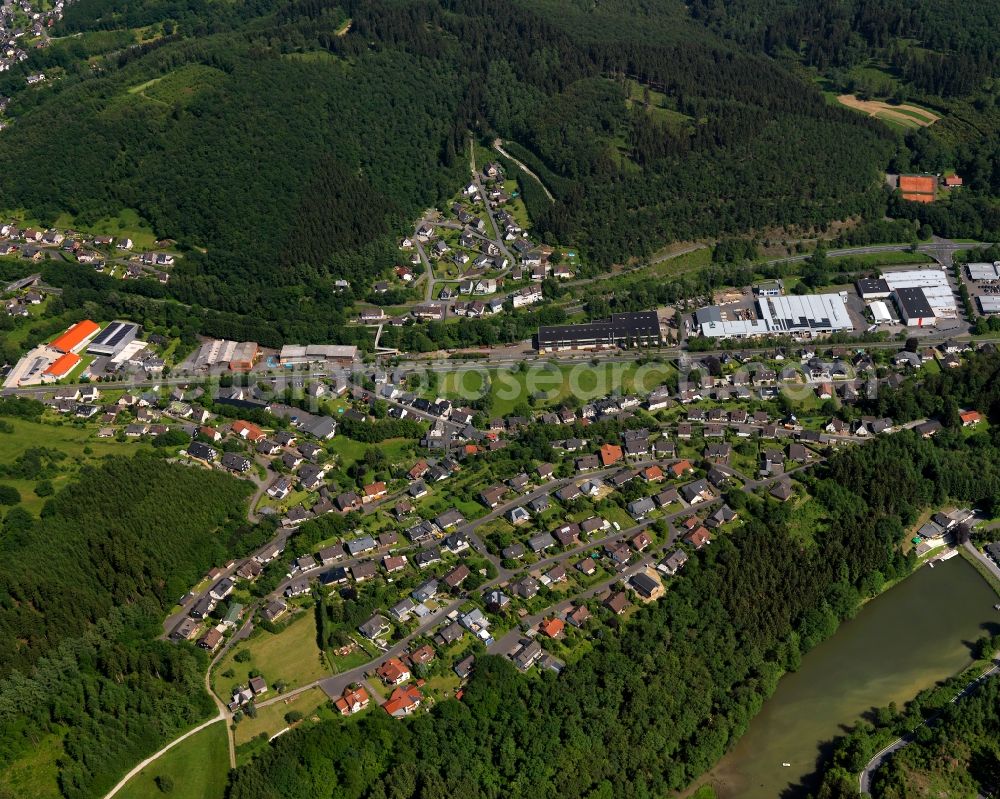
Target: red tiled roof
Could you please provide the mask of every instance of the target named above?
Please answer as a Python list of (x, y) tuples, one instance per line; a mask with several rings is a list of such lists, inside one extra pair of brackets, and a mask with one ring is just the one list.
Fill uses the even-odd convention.
[(604, 466), (608, 466), (622, 459), (623, 452), (621, 447), (613, 444), (604, 444), (600, 449), (600, 456)]

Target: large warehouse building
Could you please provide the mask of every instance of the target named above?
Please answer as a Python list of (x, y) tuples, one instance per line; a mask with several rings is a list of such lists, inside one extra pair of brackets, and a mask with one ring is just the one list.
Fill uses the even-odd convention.
[(955, 318), (958, 312), (953, 290), (944, 271), (940, 269), (918, 269), (914, 270), (887, 272), (882, 277), (891, 290), (893, 299), (899, 311), (902, 321), (908, 326), (924, 326), (935, 325), (939, 318)]
[(63, 333), (50, 343), (51, 348), (61, 353), (77, 353), (85, 348), (88, 343), (95, 337), (100, 330), (100, 326), (88, 319), (73, 324)]
[(96, 355), (112, 357), (116, 355), (137, 337), (139, 329), (137, 324), (123, 321), (114, 321), (96, 336), (87, 348), (88, 353)]
[(966, 268), (970, 279), (974, 281), (991, 281), (1000, 279), (1000, 266), (996, 263), (967, 263)]
[(551, 326), (540, 327), (537, 336), (537, 347), (540, 352), (568, 349), (591, 349), (608, 347), (651, 346), (661, 344), (661, 335), (658, 314), (654, 311), (644, 311), (613, 314), (610, 319), (575, 325)]
[(820, 295), (761, 297), (756, 302), (757, 319), (751, 320), (724, 320), (720, 309), (716, 306), (699, 310), (695, 316), (701, 335), (716, 338), (737, 338), (770, 335), (812, 335), (854, 329), (843, 296), (839, 294), (820, 294)]
[(982, 295), (976, 298), (982, 314), (995, 314), (1000, 313), (1000, 295)]
[(356, 346), (350, 345), (284, 345), (280, 352), (279, 361), (282, 366), (289, 366), (303, 364), (330, 362), (340, 366), (349, 367), (356, 361), (358, 351)]

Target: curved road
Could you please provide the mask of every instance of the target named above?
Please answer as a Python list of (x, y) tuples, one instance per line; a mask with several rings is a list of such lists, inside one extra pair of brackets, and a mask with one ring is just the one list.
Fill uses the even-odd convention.
[[(916, 730), (914, 730), (902, 737), (897, 739), (874, 755), (859, 776), (859, 789), (862, 795), (870, 795), (871, 783), (875, 773), (893, 754), (906, 746), (913, 740)], [(952, 705), (972, 691), (983, 681), (992, 677), (1000, 672), (1000, 665), (995, 665), (967, 685), (951, 701)], [(943, 710), (925, 721), (917, 727), (933, 724), (940, 716)]]

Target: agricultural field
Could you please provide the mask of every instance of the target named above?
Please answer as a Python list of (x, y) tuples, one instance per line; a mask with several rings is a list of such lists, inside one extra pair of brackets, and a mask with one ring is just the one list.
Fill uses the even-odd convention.
[(116, 795), (118, 799), (142, 799), (163, 794), (180, 799), (220, 799), (224, 796), (228, 775), (228, 746), (224, 721), (209, 726), (175, 746), (140, 772)]
[[(316, 630), (313, 611), (307, 610), (296, 615), (276, 635), (258, 628), (249, 639), (233, 646), (216, 667), (212, 676), (213, 688), (217, 695), (225, 699), (229, 698), (233, 685), (246, 684), (250, 672), (257, 672), (266, 680), (272, 692), (275, 682), (283, 681), (288, 689), (294, 689), (330, 674), (323, 656), (316, 643)], [(244, 651), (249, 652), (250, 658), (241, 662), (236, 658)]]
[(850, 108), (860, 111), (878, 119), (894, 127), (908, 129), (930, 126), (939, 120), (940, 116), (929, 110), (912, 104), (905, 104), (895, 105), (879, 100), (861, 100), (855, 95), (843, 94), (836, 97), (838, 103)]

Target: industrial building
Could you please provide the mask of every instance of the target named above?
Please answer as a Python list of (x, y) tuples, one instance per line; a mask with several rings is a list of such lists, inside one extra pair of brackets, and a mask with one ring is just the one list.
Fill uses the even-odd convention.
[(87, 352), (95, 355), (113, 357), (120, 352), (138, 336), (139, 328), (137, 324), (123, 321), (114, 321), (96, 336), (87, 348)]
[(812, 335), (854, 329), (843, 297), (839, 294), (819, 294), (821, 295), (760, 297), (756, 301), (757, 319), (724, 320), (720, 309), (716, 306), (700, 309), (694, 316), (702, 336), (717, 338), (736, 338), (769, 335)]
[(772, 332), (795, 334), (832, 332), (854, 329), (843, 297), (839, 294), (820, 294), (815, 295), (771, 297), (758, 300), (757, 305), (759, 314)]
[(99, 333), (100, 327), (92, 321), (88, 319), (73, 324), (63, 333), (50, 343), (51, 348), (61, 353), (78, 353)]
[(42, 377), (43, 382), (57, 381), (68, 376), (72, 371), (81, 361), (80, 356), (73, 352), (69, 352), (62, 355), (49, 365), (44, 371)]
[(935, 314), (922, 287), (908, 287), (895, 290), (893, 296), (902, 319), (907, 326), (915, 326), (922, 327), (936, 324)]
[(356, 346), (350, 345), (284, 345), (281, 350), (279, 356), (280, 365), (289, 366), (303, 364), (328, 362), (345, 367), (349, 367), (355, 363), (358, 351)]
[(221, 363), (228, 364), (234, 353), (238, 342), (227, 340), (211, 340), (204, 343), (199, 350), (195, 360), (195, 369), (206, 369)]
[(993, 314), (1000, 313), (1000, 295), (983, 295), (976, 298), (982, 314)]
[(882, 277), (891, 290), (893, 299), (900, 313), (902, 320), (909, 326), (922, 326), (935, 325), (939, 318), (955, 318), (958, 312), (953, 290), (944, 271), (940, 269), (918, 269), (914, 270), (887, 272)]
[(863, 278), (856, 281), (856, 287), (859, 295), (863, 300), (878, 299), (885, 299), (890, 296), (891, 290), (888, 284), (884, 279), (878, 278), (873, 279), (869, 278)]
[(1000, 270), (997, 263), (968, 263), (966, 267), (970, 279), (974, 281), (990, 281), (1000, 279)]
[(877, 300), (869, 303), (868, 308), (872, 315), (873, 320), (875, 324), (892, 324), (893, 318), (886, 303), (882, 300)]
[(537, 347), (540, 352), (568, 349), (590, 349), (608, 347), (649, 346), (661, 344), (661, 335), (658, 317), (656, 311), (644, 311), (613, 314), (610, 319), (574, 325), (552, 326), (540, 326), (537, 336)]
[(217, 366), (224, 366), (235, 371), (249, 371), (260, 357), (259, 345), (255, 342), (237, 342), (229, 340), (210, 340), (203, 343), (194, 359), (194, 370), (204, 370)]
[(259, 345), (255, 342), (240, 342), (236, 346), (229, 360), (229, 369), (235, 371), (248, 371), (253, 368), (260, 355)]

